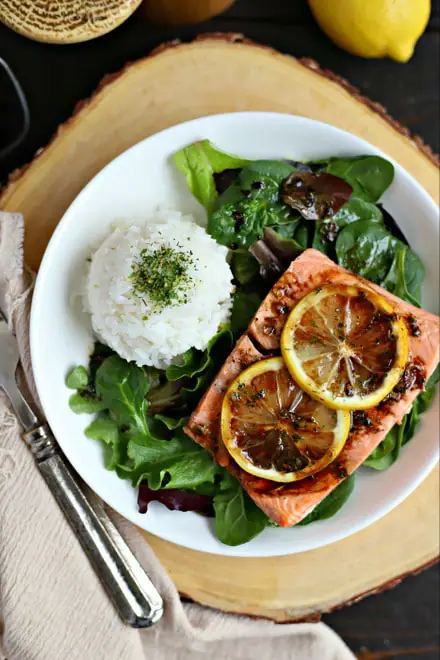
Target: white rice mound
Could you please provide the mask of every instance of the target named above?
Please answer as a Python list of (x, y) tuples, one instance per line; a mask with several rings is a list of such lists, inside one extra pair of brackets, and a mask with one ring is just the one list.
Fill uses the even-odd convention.
[[(203, 350), (222, 324), (228, 321), (232, 302), (231, 296), (233, 292), (232, 275), (227, 259), (227, 248), (216, 243), (203, 228), (197, 225), (193, 217), (176, 211), (168, 211), (151, 218), (144, 224), (117, 228), (93, 254), (86, 283), (85, 306), (91, 313), (93, 329), (101, 341), (109, 346), (128, 361), (135, 361), (139, 366), (148, 365), (163, 369), (179, 360), (179, 356), (191, 347)], [(192, 279), (185, 302), (160, 308), (146, 296), (133, 295), (133, 282), (129, 277), (133, 266), (143, 249), (156, 250), (162, 246), (193, 253), (188, 269), (188, 274)]]

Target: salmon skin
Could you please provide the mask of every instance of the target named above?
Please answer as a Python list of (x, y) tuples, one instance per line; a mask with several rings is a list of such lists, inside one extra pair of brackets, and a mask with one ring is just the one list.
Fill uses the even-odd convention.
[[(400, 423), (427, 380), (435, 369), (439, 359), (439, 318), (431, 313), (418, 309), (368, 281), (342, 268), (317, 250), (308, 249), (293, 261), (265, 298), (245, 333), (240, 339), (191, 417), (184, 431), (211, 453), (219, 464), (227, 468), (239, 481), (258, 506), (275, 522), (282, 527), (293, 526), (309, 514), (329, 493), (358, 468), (382, 441), (394, 424)], [(346, 443), (336, 461), (312, 477), (289, 484), (281, 484), (254, 477), (237, 466), (222, 443), (220, 428), (221, 406), (226, 390), (239, 373), (253, 363), (279, 353), (281, 333), (288, 315), (295, 305), (307, 294), (330, 283), (370, 287), (391, 303), (399, 317), (409, 319), (409, 334), (410, 356), (405, 373), (410, 387), (403, 394), (398, 394), (373, 409), (353, 414), (354, 422)], [(410, 365), (417, 365), (423, 372), (423, 379), (415, 376)], [(414, 322), (418, 330), (414, 334)]]

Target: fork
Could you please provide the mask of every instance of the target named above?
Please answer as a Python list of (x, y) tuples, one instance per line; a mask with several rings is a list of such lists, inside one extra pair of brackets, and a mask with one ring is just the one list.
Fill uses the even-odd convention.
[(163, 602), (157, 590), (109, 517), (97, 496), (89, 490), (66, 460), (48, 424), (38, 419), (17, 385), (16, 374), (20, 360), (17, 339), (10, 331), (0, 311), (0, 387), (6, 394), (24, 430), (23, 438), (30, 449), (39, 470), (77, 537), (91, 564), (123, 621), (133, 628), (145, 628), (159, 621), (163, 613)]

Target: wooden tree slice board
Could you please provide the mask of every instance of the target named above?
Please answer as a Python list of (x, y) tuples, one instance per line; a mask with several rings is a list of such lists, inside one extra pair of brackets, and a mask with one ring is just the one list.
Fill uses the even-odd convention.
[[(164, 128), (195, 117), (223, 112), (249, 110), (268, 110), (307, 116), (338, 126), (368, 140), (404, 166), (438, 202), (439, 194), (438, 161), (429, 148), (386, 115), (384, 108), (362, 97), (344, 81), (309, 60), (298, 60), (246, 41), (237, 35), (204, 35), (191, 44), (169, 44), (158, 49), (149, 57), (129, 65), (122, 72), (106, 77), (90, 100), (79, 103), (71, 119), (59, 129), (49, 145), (36, 156), (31, 164), (12, 175), (0, 198), (0, 209), (23, 212), (26, 223), (25, 258), (30, 267), (37, 269), (50, 236), (67, 207), (90, 179), (106, 164), (128, 147)], [(352, 537), (321, 549), (285, 557), (254, 559), (223, 557), (191, 551), (149, 535), (145, 535), (174, 580), (181, 593), (201, 603), (224, 610), (266, 617), (278, 621), (316, 618), (322, 613), (394, 585), (407, 574), (414, 573), (437, 560), (439, 552), (439, 473), (437, 468), (406, 501), (380, 521)]]

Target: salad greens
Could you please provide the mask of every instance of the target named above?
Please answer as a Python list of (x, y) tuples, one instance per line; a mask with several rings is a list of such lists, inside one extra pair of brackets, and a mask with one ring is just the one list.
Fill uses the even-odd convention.
[(127, 474), (132, 482), (134, 487), (138, 487), (143, 481), (147, 481), (151, 489), (155, 490), (162, 488), (193, 489), (203, 484), (214, 483), (217, 471), (216, 466), (209, 454), (187, 436), (182, 430), (178, 430), (168, 439), (161, 440), (148, 434), (136, 434), (129, 440), (127, 448), (127, 455), (130, 462), (127, 467)]
[(361, 220), (348, 225), (339, 233), (336, 243), (336, 252), (338, 263), (342, 266), (380, 285), (401, 298), (415, 305), (420, 306), (421, 291), (421, 284), (424, 278), (424, 267), (421, 261), (414, 252), (377, 222), (373, 222), (366, 220)]
[(208, 219), (208, 231), (217, 242), (232, 248), (243, 247), (247, 248), (263, 237), (265, 228), (289, 223), (292, 218), (291, 209), (280, 200), (280, 186), (284, 179), (296, 169), (292, 165), (278, 161), (255, 161), (241, 170), (236, 181), (220, 196), (216, 199), (213, 210)]
[[(234, 344), (234, 336), (231, 327), (227, 326), (220, 329), (218, 333), (210, 340), (205, 351), (199, 351), (195, 349), (190, 349), (182, 355), (182, 364), (178, 365), (171, 365), (165, 372), (165, 376), (167, 383), (176, 382), (180, 388), (180, 393), (183, 399), (188, 403), (193, 402), (197, 403), (203, 393), (207, 388), (217, 373), (231, 351)], [(191, 379), (186, 383), (181, 380), (186, 378)]]
[(228, 169), (242, 168), (251, 161), (229, 155), (217, 149), (207, 140), (203, 140), (195, 143), (184, 148), (175, 154), (174, 159), (178, 168), (185, 177), (189, 188), (193, 195), (205, 208), (210, 209), (217, 196), (217, 192), (213, 175)]
[(146, 397), (147, 393), (158, 383), (157, 373), (155, 369), (139, 369), (134, 365), (125, 361), (117, 355), (113, 355), (105, 360), (99, 368), (96, 374), (95, 387), (98, 396), (103, 403), (106, 409), (112, 410), (119, 423), (128, 425), (135, 430), (141, 433), (147, 434), (148, 430), (146, 413), (148, 408), (148, 403)]
[(86, 369), (82, 366), (78, 366), (73, 369), (69, 374), (66, 379), (66, 386), (70, 389), (82, 389), (87, 388), (89, 381), (89, 375)]
[[(220, 328), (203, 352), (192, 348), (181, 356), (180, 362), (162, 371), (127, 363), (106, 346), (97, 343), (88, 368), (76, 367), (67, 375), (66, 386), (77, 391), (69, 398), (73, 412), (98, 414), (86, 431), (86, 435), (102, 443), (105, 467), (139, 488), (138, 509), (145, 514), (151, 501), (156, 500), (173, 510), (194, 511), (215, 517), (215, 531), (220, 541), (231, 546), (250, 541), (267, 526), (275, 526), (227, 471), (215, 463), (210, 454), (186, 436), (183, 427), (256, 311), (271, 285), (263, 277), (269, 271), (251, 247), (264, 240), (265, 253), (270, 254), (277, 266), (287, 263), (308, 247), (318, 249), (344, 267), (380, 285), (404, 300), (420, 307), (424, 267), (417, 255), (411, 250), (393, 218), (377, 203), (392, 182), (394, 175), (393, 165), (379, 156), (363, 156), (352, 158), (331, 158), (311, 163), (282, 160), (251, 161), (219, 151), (206, 139), (179, 150), (173, 158), (192, 193), (208, 212), (208, 231), (215, 240), (230, 249), (230, 262), (236, 286), (229, 325)], [(364, 463), (369, 468), (384, 470), (395, 462), (403, 445), (413, 437), (422, 414), (432, 402), (439, 377), (437, 370), (400, 425), (395, 426)], [(355, 474), (349, 476), (318, 505), (299, 525), (305, 525), (334, 516), (352, 494), (355, 483)]]
[(281, 183), (280, 195), (283, 202), (299, 213), (307, 220), (322, 220), (337, 213), (342, 206), (349, 200), (353, 192), (352, 186), (341, 178), (325, 172), (301, 172), (295, 171)]
[(241, 487), (237, 480), (228, 473), (226, 473), (221, 483), (219, 491), (214, 498), (215, 524), (216, 535), (223, 543), (234, 546), (243, 543), (243, 539), (250, 540), (259, 534), (268, 525), (268, 518)]
[(379, 223), (383, 224), (383, 216), (381, 210), (376, 205), (356, 197), (352, 196), (338, 212), (331, 218), (316, 222), (313, 240), (312, 247), (319, 250), (332, 258), (332, 246), (339, 232), (349, 224), (362, 220)]
[[(209, 496), (216, 518), (215, 526), (220, 539), (226, 544), (237, 545), (250, 540), (266, 526), (267, 518), (246, 494), (229, 473), (215, 463), (210, 454), (185, 435), (182, 428), (197, 402), (191, 402), (195, 394), (199, 399), (232, 349), (233, 331), (224, 327), (211, 341), (204, 352), (192, 350), (184, 354), (182, 364), (170, 367), (164, 372), (151, 368), (141, 368), (124, 360), (115, 354), (104, 356), (93, 378), (84, 367), (74, 367), (65, 380), (71, 388), (77, 384), (79, 388), (69, 401), (74, 412), (100, 413), (86, 430), (86, 436), (102, 442), (105, 469), (115, 470), (120, 478), (129, 480), (136, 489), (140, 487), (140, 495), (146, 511), (146, 499), (163, 501), (167, 506), (181, 510), (204, 510)], [(152, 413), (168, 384), (173, 382), (179, 384), (179, 397), (173, 397), (170, 414)], [(165, 397), (163, 405), (165, 410), (170, 410), (169, 400)], [(77, 406), (78, 399), (87, 403), (87, 408)], [(249, 320), (253, 313), (247, 310)], [(192, 494), (204, 497), (187, 497)], [(141, 487), (148, 483), (148, 490)]]
[(354, 196), (367, 202), (377, 202), (382, 196), (394, 180), (394, 168), (392, 164), (384, 158), (377, 156), (360, 156), (352, 158), (331, 158), (318, 164), (322, 166), (322, 171), (329, 173), (341, 178), (352, 186)]

